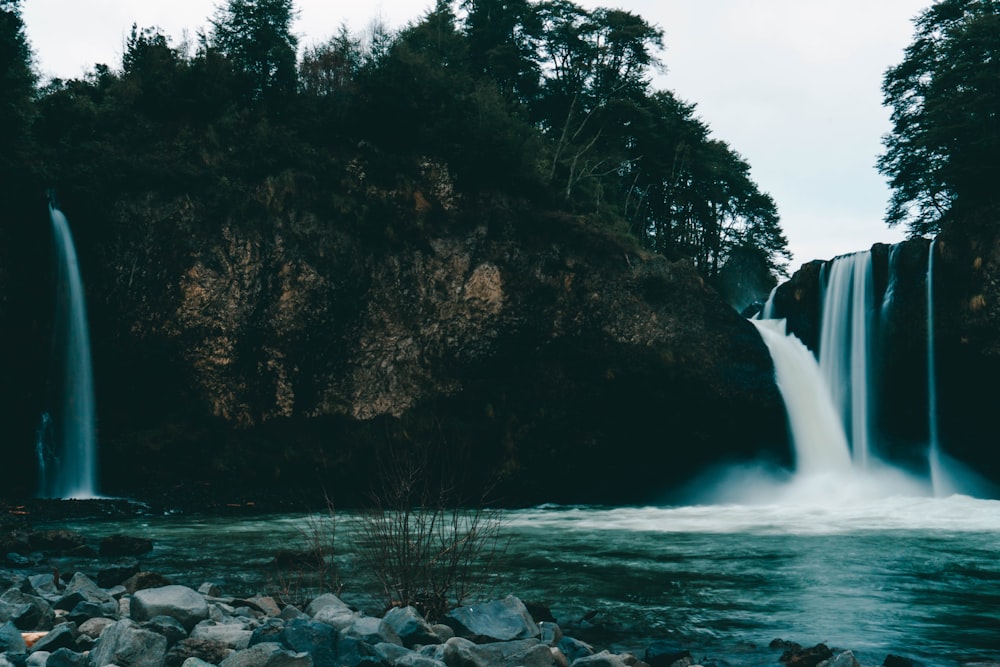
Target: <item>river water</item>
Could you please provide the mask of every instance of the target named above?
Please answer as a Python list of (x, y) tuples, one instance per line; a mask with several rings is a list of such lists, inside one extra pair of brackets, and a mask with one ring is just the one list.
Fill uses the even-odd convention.
[[(855, 651), (864, 665), (880, 665), (888, 653), (910, 656), (931, 665), (957, 665), (973, 660), (1000, 659), (1000, 502), (959, 496), (941, 499), (900, 496), (839, 503), (725, 504), (635, 508), (551, 507), (506, 511), (503, 532), (511, 540), (490, 575), (493, 597), (511, 594), (548, 605), (561, 624), (605, 647), (641, 651), (649, 639), (669, 639), (690, 647), (694, 656), (726, 656), (729, 665), (777, 664), (778, 653), (766, 646), (776, 637), (810, 646), (818, 642)], [(316, 530), (330, 528), (324, 515), (284, 514), (239, 517), (173, 515), (77, 521), (60, 525), (81, 530), (91, 539), (118, 532), (154, 539), (155, 551), (142, 559), (143, 568), (159, 571), (175, 582), (195, 586), (214, 580), (230, 595), (270, 592), (289, 584), (289, 576), (267, 567), (277, 549), (308, 546)], [(360, 515), (338, 511), (334, 544), (345, 600), (377, 612), (377, 585), (353, 553)]]

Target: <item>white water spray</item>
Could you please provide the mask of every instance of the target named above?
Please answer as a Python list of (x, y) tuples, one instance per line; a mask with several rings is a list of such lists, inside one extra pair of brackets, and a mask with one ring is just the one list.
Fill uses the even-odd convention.
[(94, 391), (90, 353), (90, 345), (83, 286), (77, 257), (67, 219), (59, 209), (50, 203), (50, 214), (57, 260), (57, 298), (54, 328), (57, 356), (61, 363), (57, 363), (55, 382), (61, 391), (51, 413), (43, 414), (38, 432), (37, 452), (39, 458), (40, 496), (55, 498), (97, 498), (97, 477)]

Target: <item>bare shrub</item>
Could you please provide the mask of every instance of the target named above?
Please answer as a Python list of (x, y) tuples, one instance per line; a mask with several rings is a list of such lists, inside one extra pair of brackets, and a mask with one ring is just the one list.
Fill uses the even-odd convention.
[(496, 560), (507, 547), (502, 534), (503, 510), (486, 506), (485, 493), (473, 504), (462, 501), (455, 481), (462, 469), (452, 451), (419, 445), (407, 451), (395, 449), (379, 458), (379, 478), (373, 493), (372, 506), (361, 514), (358, 554), (381, 584), (387, 606), (413, 606), (429, 620), (438, 619), (451, 608), (484, 591)]

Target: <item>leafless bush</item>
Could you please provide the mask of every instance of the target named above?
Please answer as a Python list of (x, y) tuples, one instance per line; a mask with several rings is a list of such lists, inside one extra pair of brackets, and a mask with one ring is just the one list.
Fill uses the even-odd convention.
[(300, 528), (300, 548), (287, 549), (276, 552), (273, 563), (276, 570), (273, 595), (280, 604), (303, 604), (319, 594), (327, 592), (339, 593), (343, 586), (335, 558), (335, 543), (337, 523), (335, 508), (329, 496), (324, 494), (326, 507), (321, 511), (308, 515)]
[(371, 508), (362, 513), (358, 554), (381, 584), (388, 606), (414, 606), (429, 620), (436, 619), (486, 586), (496, 560), (505, 551), (506, 543), (502, 534), (503, 510), (485, 506), (485, 497), (472, 504), (464, 502), (454, 481), (462, 469), (450, 452), (419, 445), (408, 451), (395, 450), (379, 460), (380, 473)]

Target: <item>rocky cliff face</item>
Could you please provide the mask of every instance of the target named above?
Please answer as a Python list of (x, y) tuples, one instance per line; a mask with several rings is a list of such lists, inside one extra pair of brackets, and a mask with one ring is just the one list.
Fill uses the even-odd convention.
[(181, 196), (150, 195), (121, 201), (103, 244), (84, 249), (101, 269), (90, 278), (104, 489), (126, 493), (177, 480), (202, 480), (220, 486), (286, 488), (321, 484), (340, 498), (363, 493), (386, 451), (422, 447), (459, 466), (469, 489), (498, 482), (500, 497), (508, 502), (656, 500), (709, 463), (770, 453), (776, 459), (787, 457), (784, 414), (768, 355), (755, 330), (703, 283), (691, 266), (665, 261), (572, 217), (542, 213), (504, 200), (461, 201), (453, 195), (440, 170), (427, 168), (422, 181), (398, 190), (374, 189), (356, 172), (349, 184), (386, 215), (386, 229), (355, 229), (349, 220), (328, 219), (300, 205), (277, 183), (267, 181), (235, 212)]

